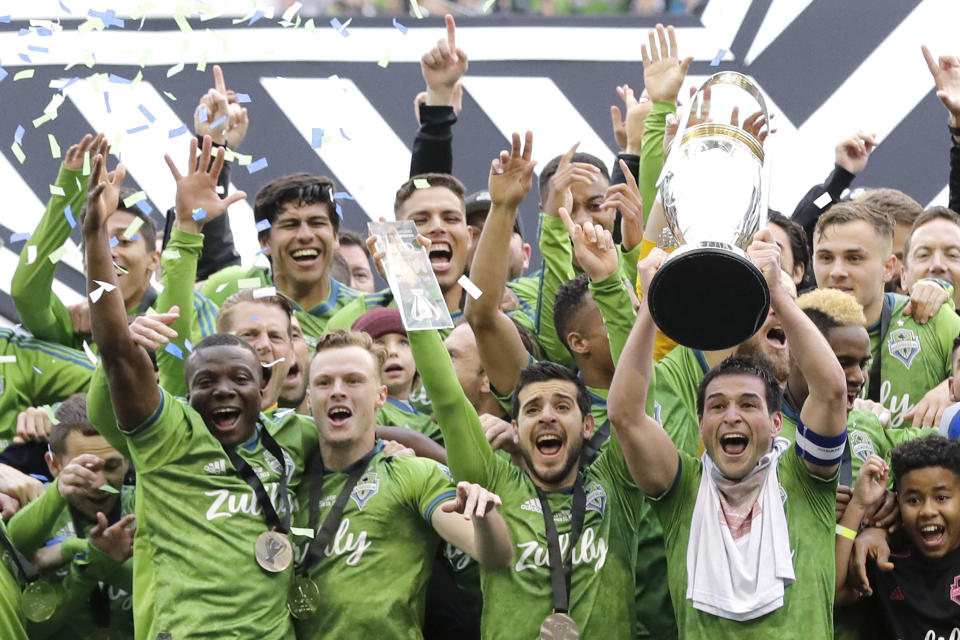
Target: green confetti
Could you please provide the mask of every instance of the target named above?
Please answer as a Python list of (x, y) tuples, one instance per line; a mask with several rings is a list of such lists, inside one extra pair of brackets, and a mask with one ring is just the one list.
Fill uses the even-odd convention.
[(52, 134), (48, 134), (48, 138), (51, 152), (52, 158), (57, 159), (61, 157), (61, 150), (59, 145), (54, 135)]
[(52, 120), (52, 114), (46, 113), (32, 121), (34, 128), (38, 128), (42, 124), (48, 121)]
[(422, 178), (418, 178), (413, 181), (415, 189), (425, 189), (432, 188), (428, 180)]
[(106, 484), (99, 487), (99, 490), (106, 493), (117, 494), (121, 492), (110, 484)]
[(311, 538), (315, 538), (315, 532), (313, 529), (296, 527), (290, 527), (290, 532), (295, 535), (303, 536)]
[(131, 195), (124, 199), (123, 203), (126, 208), (130, 208), (137, 203), (146, 199), (146, 195), (144, 191), (141, 190)]
[[(130, 239), (137, 233), (144, 222), (143, 218), (136, 217), (123, 233), (123, 237), (126, 239)], [(132, 198), (138, 194), (135, 194), (129, 198)], [(126, 206), (126, 199), (124, 203)]]
[(410, 0), (410, 1), (414, 14), (417, 19), (423, 19), (423, 15), (417, 0)]
[(237, 281), (238, 290), (246, 289), (251, 288), (258, 288), (261, 286), (261, 282), (259, 278), (244, 278)]
[(69, 248), (65, 245), (59, 248), (49, 255), (49, 260), (54, 264), (58, 263), (68, 252)]
[(89, 150), (84, 152), (82, 170), (82, 175), (86, 176), (90, 175), (91, 171), (90, 162), (90, 154)]
[(49, 187), (51, 195), (61, 196), (65, 196), (65, 193), (62, 187), (55, 185), (50, 185)]
[(20, 71), (15, 74), (13, 80), (18, 81), (24, 79), (29, 79), (34, 77), (35, 69), (26, 69)]
[(12, 151), (20, 164), (23, 164), (25, 161), (25, 154), (22, 149), (20, 145), (15, 140), (11, 146)]

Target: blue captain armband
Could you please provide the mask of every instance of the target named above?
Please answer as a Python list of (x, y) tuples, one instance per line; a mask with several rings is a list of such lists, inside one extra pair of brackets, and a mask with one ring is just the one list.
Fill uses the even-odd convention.
[(802, 422), (798, 421), (796, 430), (795, 445), (797, 456), (818, 466), (829, 467), (840, 464), (847, 441), (847, 435), (846, 428), (841, 435), (827, 437), (816, 433), (805, 426)]

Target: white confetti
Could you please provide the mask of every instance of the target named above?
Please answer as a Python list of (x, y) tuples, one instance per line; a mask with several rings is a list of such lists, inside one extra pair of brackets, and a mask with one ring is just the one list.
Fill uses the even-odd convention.
[(829, 193), (825, 192), (814, 201), (814, 204), (820, 209), (822, 209), (829, 205), (832, 201), (832, 198)]
[(457, 282), (473, 299), (478, 299), (483, 293), (480, 288), (465, 275), (462, 275)]

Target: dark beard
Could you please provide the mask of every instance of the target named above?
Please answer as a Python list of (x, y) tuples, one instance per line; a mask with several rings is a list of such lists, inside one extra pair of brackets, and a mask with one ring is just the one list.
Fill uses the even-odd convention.
[(735, 351), (735, 355), (740, 356), (748, 356), (758, 360), (765, 364), (773, 373), (776, 379), (783, 385), (786, 381), (789, 374), (789, 360), (788, 351), (784, 352), (785, 356), (784, 358), (771, 359), (769, 355), (762, 349), (759, 342), (762, 338), (754, 336), (737, 346)]
[(562, 468), (557, 472), (548, 476), (542, 475), (536, 470), (529, 452), (525, 449), (521, 447), (521, 454), (525, 462), (528, 473), (532, 479), (542, 484), (554, 484), (562, 480), (579, 464), (582, 450), (583, 441), (582, 437), (574, 448), (573, 444), (568, 445), (568, 456), (566, 461)]

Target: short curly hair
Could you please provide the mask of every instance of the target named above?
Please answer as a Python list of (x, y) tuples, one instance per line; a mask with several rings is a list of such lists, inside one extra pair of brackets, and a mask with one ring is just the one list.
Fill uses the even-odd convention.
[[(804, 311), (822, 331), (838, 326), (848, 326), (853, 325), (866, 326), (867, 322), (861, 305), (853, 295), (836, 289), (824, 288), (810, 291), (798, 297), (796, 301), (798, 307)], [(829, 326), (821, 327), (814, 314), (821, 314), (827, 317)]]
[(960, 480), (960, 442), (939, 435), (934, 434), (906, 441), (894, 448), (891, 452), (891, 466), (894, 476), (895, 486), (898, 491), (903, 478), (908, 473), (915, 470), (932, 467), (941, 467), (950, 471)]

